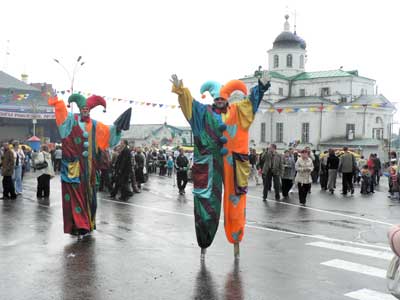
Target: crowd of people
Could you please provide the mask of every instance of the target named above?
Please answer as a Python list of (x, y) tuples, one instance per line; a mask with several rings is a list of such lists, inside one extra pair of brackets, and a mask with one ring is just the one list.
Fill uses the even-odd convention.
[[(185, 194), (185, 188), (188, 181), (192, 158), (192, 152), (185, 152), (182, 148), (171, 151), (153, 148), (130, 147), (127, 140), (122, 140), (120, 144), (113, 149), (100, 151), (97, 160), (97, 184), (99, 192), (108, 192), (113, 199), (120, 193), (119, 199), (125, 201), (135, 193), (140, 193), (142, 186), (148, 179), (150, 173), (171, 177), (175, 175), (179, 194)], [(3, 192), (3, 199), (13, 199), (22, 194), (22, 182), (25, 172), (33, 170), (38, 182), (37, 187), (37, 198), (50, 198), (50, 179), (62, 171), (62, 149), (60, 144), (50, 150), (47, 144), (43, 144), (39, 151), (33, 151), (15, 141), (4, 142), (0, 148), (1, 169)]]
[(174, 151), (159, 150), (155, 148), (130, 147), (127, 140), (122, 140), (120, 144), (113, 149), (111, 153), (106, 150), (101, 153), (100, 163), (99, 167), (100, 173), (100, 178), (99, 191), (109, 191), (112, 198), (116, 198), (119, 193), (120, 195), (119, 200), (125, 201), (135, 193), (140, 193), (142, 186), (148, 179), (149, 174), (157, 174), (157, 170), (159, 176), (166, 176), (171, 177), (176, 174), (177, 183), (179, 194), (185, 194), (185, 188), (189, 178), (188, 174), (190, 167), (192, 158), (191, 152), (186, 152), (182, 149), (178, 149)]
[[(263, 184), (263, 200), (266, 201), (269, 192), (274, 191), (276, 201), (282, 197), (287, 198), (291, 193), (298, 192), (300, 204), (305, 205), (307, 196), (311, 191), (312, 183), (319, 183), (322, 190), (333, 194), (336, 189), (337, 177), (342, 176), (342, 195), (354, 194), (356, 185), (360, 187), (360, 193), (366, 195), (374, 193), (375, 186), (379, 185), (381, 176), (386, 172), (388, 179), (388, 189), (390, 198), (400, 199), (400, 176), (398, 176), (398, 164), (396, 152), (390, 152), (389, 165), (385, 169), (380, 159), (376, 154), (371, 154), (367, 159), (362, 156), (357, 157), (345, 147), (339, 152), (333, 149), (320, 153), (307, 147), (301, 150), (291, 148), (284, 150), (282, 154), (277, 152), (276, 144), (272, 144), (259, 155), (254, 148), (249, 150), (249, 162), (251, 166), (250, 178), (258, 185)], [(122, 140), (120, 144), (113, 149), (101, 151), (97, 160), (98, 178), (98, 191), (107, 192), (115, 199), (119, 193), (119, 199), (125, 201), (136, 193), (141, 193), (142, 184), (148, 180), (149, 174), (156, 174), (170, 177), (175, 176), (179, 194), (185, 194), (186, 183), (190, 180), (193, 154), (178, 148), (170, 151), (153, 148), (131, 147), (127, 140)], [(3, 199), (13, 199), (22, 194), (22, 181), (25, 173), (33, 169), (37, 178), (37, 198), (48, 198), (50, 194), (50, 179), (61, 170), (61, 163), (62, 153), (61, 146), (57, 146), (51, 150), (44, 144), (37, 153), (20, 145), (18, 141), (11, 141), (3, 144), (0, 149), (2, 182), (3, 186)]]
[(47, 145), (42, 145), (39, 151), (35, 152), (23, 145), (21, 147), (19, 141), (15, 140), (14, 141), (4, 142), (0, 149), (1, 173), (3, 177), (2, 181), (3, 193), (2, 200), (12, 199), (16, 199), (19, 194), (20, 196), (23, 192), (22, 182), (24, 177), (25, 172), (30, 172), (32, 166), (33, 167), (37, 181), (37, 198), (49, 198), (50, 194), (50, 180), (54, 175), (54, 168), (50, 152)]
[[(363, 155), (357, 158), (355, 154), (349, 151), (348, 147), (343, 147), (343, 151), (337, 151), (330, 149), (322, 153), (316, 150), (312, 150), (308, 147), (302, 150), (298, 150), (290, 148), (284, 151), (283, 154), (278, 153), (275, 144), (271, 144), (268, 148), (258, 155), (254, 149), (250, 149), (249, 159), (251, 166), (250, 178), (254, 179), (257, 186), (261, 176), (263, 183), (263, 200), (266, 201), (269, 192), (273, 190), (275, 194), (275, 200), (280, 200), (281, 194), (285, 198), (289, 197), (289, 194), (297, 190), (301, 204), (305, 206), (307, 194), (311, 193), (311, 184), (319, 182), (322, 190), (334, 194), (336, 187), (337, 177), (342, 176), (342, 189), (341, 194), (345, 195), (349, 194), (353, 195), (355, 191), (354, 186), (359, 185), (361, 194), (370, 194), (374, 193), (374, 187), (380, 183), (380, 179), (383, 174), (385, 169), (379, 157), (375, 154), (370, 154), (369, 158), (365, 159)], [(389, 197), (399, 199), (399, 185), (400, 179), (398, 175), (397, 166), (398, 165), (396, 152), (391, 152), (389, 165), (386, 174), (389, 179)]]

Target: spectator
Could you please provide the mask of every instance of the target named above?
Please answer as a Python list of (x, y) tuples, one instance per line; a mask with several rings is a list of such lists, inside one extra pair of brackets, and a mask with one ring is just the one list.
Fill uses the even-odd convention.
[(25, 160), (25, 156), (22, 150), (19, 146), (19, 142), (14, 140), (13, 145), (13, 152), (15, 161), (14, 174), (14, 183), (16, 194), (18, 195), (22, 194), (22, 167)]
[(356, 162), (354, 156), (348, 151), (348, 147), (344, 146), (343, 149), (344, 152), (340, 159), (339, 169), (343, 176), (342, 177), (342, 195), (347, 195), (349, 189), (352, 195), (354, 194), (353, 179), (353, 174), (355, 170), (356, 166)]
[(174, 160), (171, 155), (170, 157), (169, 155), (167, 163), (167, 173), (168, 177), (171, 177), (172, 175), (172, 173), (174, 165)]
[(55, 151), (54, 154), (54, 171), (56, 172), (60, 172), (61, 170), (62, 151), (62, 150), (60, 146), (57, 146)]
[[(47, 145), (41, 145), (41, 151), (35, 154), (33, 159), (36, 171), (37, 181), (37, 198), (49, 198), (50, 192), (50, 180), (54, 175), (54, 168), (52, 164), (51, 155)], [(41, 165), (44, 167), (39, 168), (39, 165)]]
[(261, 184), (259, 183), (260, 179), (259, 180), (258, 172), (257, 168), (258, 162), (257, 156), (256, 149), (250, 149), (249, 162), (251, 166), (251, 169), (250, 178), (254, 178), (256, 185), (257, 185)]
[(177, 185), (179, 190), (179, 194), (183, 195), (184, 193), (185, 195), (185, 189), (188, 179), (188, 172), (189, 162), (188, 158), (184, 155), (184, 153), (183, 149), (180, 149), (180, 151), (179, 155), (176, 159), (175, 163), (175, 167), (177, 172)]
[(121, 140), (120, 147), (121, 151), (116, 160), (115, 165), (115, 185), (110, 197), (115, 198), (119, 190), (121, 192), (121, 196), (118, 200), (126, 201), (132, 194), (129, 189), (129, 185), (130, 172), (132, 172), (131, 157), (130, 151), (128, 145), (128, 140)]
[(290, 154), (289, 150), (285, 150), (284, 153), (283, 161), (283, 165), (284, 169), (282, 177), (282, 194), (284, 198), (287, 198), (289, 194), (289, 190), (290, 190), (293, 184), (293, 180), (295, 177), (295, 163), (293, 158)]
[(264, 158), (264, 163), (262, 172), (265, 179), (264, 181), (263, 196), (263, 201), (266, 201), (268, 193), (271, 189), (272, 181), (273, 180), (274, 189), (275, 195), (275, 200), (280, 200), (281, 181), (281, 177), (283, 173), (283, 159), (281, 155), (277, 153), (275, 144), (270, 144), (269, 151), (265, 153)]
[(145, 163), (145, 157), (143, 153), (141, 147), (138, 147), (135, 156), (135, 164), (136, 162), (135, 169), (135, 174), (137, 186), (139, 190), (141, 189), (141, 185), (144, 183), (145, 183), (144, 171)]
[(327, 191), (328, 177), (328, 170), (327, 165), (328, 155), (328, 151), (325, 151), (323, 155), (322, 159), (320, 159), (320, 166), (319, 170), (320, 178), (320, 182), (321, 190)]
[(333, 149), (329, 149), (329, 155), (327, 160), (328, 178), (328, 185), (327, 187), (329, 191), (333, 194), (336, 187), (336, 181), (339, 164), (339, 159), (336, 155), (334, 150)]
[(3, 188), (3, 200), (14, 199), (17, 197), (12, 179), (15, 167), (15, 163), (14, 154), (13, 150), (10, 149), (10, 145), (6, 142), (3, 146), (2, 164), (2, 168), (1, 169), (3, 178), (2, 182)]
[(311, 187), (311, 173), (314, 168), (312, 160), (309, 156), (309, 152), (305, 149), (301, 151), (301, 154), (296, 163), (295, 167), (297, 172), (295, 180), (298, 186), (299, 200), (301, 205), (305, 206), (307, 194), (308, 194)]

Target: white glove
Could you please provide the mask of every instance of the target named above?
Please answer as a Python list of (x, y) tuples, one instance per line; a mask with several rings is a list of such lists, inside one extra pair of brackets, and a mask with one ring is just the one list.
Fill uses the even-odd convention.
[(170, 82), (177, 88), (179, 88), (183, 86), (182, 80), (179, 80), (177, 75), (175, 74), (174, 73), (171, 77)]
[(260, 79), (261, 83), (265, 86), (269, 81), (270, 83), (271, 78), (268, 71), (263, 71), (263, 74), (261, 78)]

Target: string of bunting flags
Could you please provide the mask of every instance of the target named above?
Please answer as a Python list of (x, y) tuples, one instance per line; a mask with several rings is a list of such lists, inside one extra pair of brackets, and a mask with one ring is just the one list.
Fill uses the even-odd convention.
[(314, 107), (301, 108), (299, 107), (284, 107), (286, 108), (280, 107), (276, 108), (260, 109), (260, 110), (263, 114), (267, 112), (273, 113), (271, 112), (286, 113), (309, 112), (317, 112), (328, 111), (326, 112), (334, 111), (364, 108), (364, 109), (369, 108), (382, 108), (387, 106), (387, 104), (385, 103), (373, 103), (371, 104), (363, 104), (341, 105), (321, 105)]
[[(145, 106), (156, 108), (168, 108), (173, 109), (180, 108), (180, 106), (178, 105), (174, 105), (156, 102), (140, 101), (135, 101), (137, 100), (118, 98), (117, 97), (102, 96), (108, 103), (109, 101), (116, 102), (128, 103), (134, 105), (142, 106), (147, 107)], [(78, 91), (77, 93), (81, 94), (86, 97), (88, 97), (95, 94), (95, 93), (86, 92)], [(57, 94), (61, 94), (62, 95), (71, 93), (71, 91), (70, 90), (67, 90), (63, 91), (57, 91)]]
[[(286, 113), (309, 112), (335, 111), (342, 110), (365, 108), (383, 108), (387, 106), (387, 103), (374, 103), (370, 104), (361, 104), (339, 105), (320, 105), (313, 107), (282, 107), (263, 109), (258, 109), (262, 113), (271, 112)], [(129, 99), (119, 98), (117, 97), (101, 96), (107, 101), (127, 103), (140, 106), (158, 108), (169, 108), (174, 109), (181, 107), (178, 105), (173, 105), (162, 103), (156, 102), (140, 101)], [(77, 93), (81, 94), (86, 97), (93, 95), (94, 93), (78, 91)], [(71, 90), (65, 90), (61, 91), (57, 91), (57, 93), (62, 95), (71, 93)]]

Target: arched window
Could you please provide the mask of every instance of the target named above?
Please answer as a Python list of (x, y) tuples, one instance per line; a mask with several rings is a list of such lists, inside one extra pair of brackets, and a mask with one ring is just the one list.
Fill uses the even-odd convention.
[(376, 124), (383, 124), (383, 122), (382, 118), (378, 116), (377, 118), (376, 116)]
[(288, 54), (287, 57), (287, 67), (292, 67), (293, 62), (293, 58), (291, 54)]
[(304, 69), (304, 56), (302, 55), (300, 55), (300, 69)]
[(279, 66), (279, 56), (278, 55), (274, 55), (274, 68), (278, 68)]

